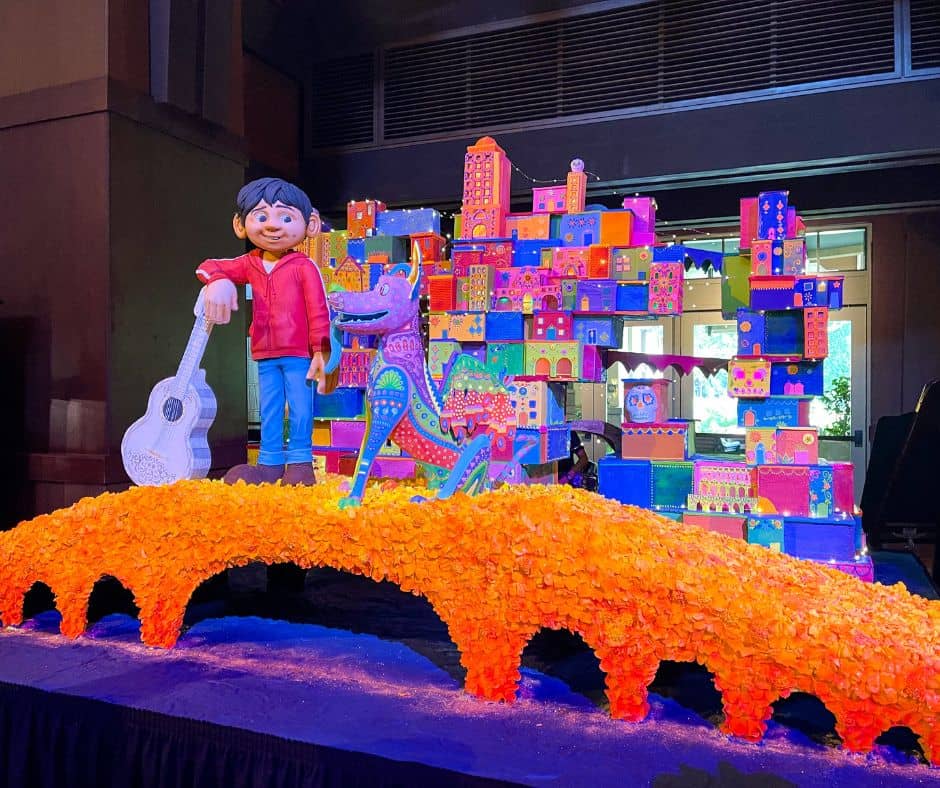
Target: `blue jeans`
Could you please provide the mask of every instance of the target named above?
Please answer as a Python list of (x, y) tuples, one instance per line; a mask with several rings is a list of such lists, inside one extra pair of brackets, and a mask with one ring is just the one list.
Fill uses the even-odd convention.
[[(305, 378), (310, 365), (310, 357), (284, 357), (258, 360), (258, 367), (261, 440), (258, 461), (259, 465), (283, 465), (287, 463), (312, 463), (312, 435), (313, 417), (312, 386)], [(284, 448), (283, 426), (285, 402), (288, 408), (289, 430), (289, 440), (286, 452)]]

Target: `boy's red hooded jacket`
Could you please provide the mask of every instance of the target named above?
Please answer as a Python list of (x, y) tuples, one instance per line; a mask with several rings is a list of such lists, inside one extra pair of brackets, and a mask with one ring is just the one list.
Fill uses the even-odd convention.
[(256, 360), (289, 356), (311, 357), (313, 352), (329, 350), (330, 320), (323, 281), (315, 264), (305, 255), (299, 252), (290, 252), (280, 259), (269, 275), (263, 266), (260, 249), (232, 259), (208, 259), (196, 269), (197, 278), (205, 284), (221, 279), (228, 279), (237, 285), (249, 284), (252, 289), (253, 318), (250, 330), (252, 357)]

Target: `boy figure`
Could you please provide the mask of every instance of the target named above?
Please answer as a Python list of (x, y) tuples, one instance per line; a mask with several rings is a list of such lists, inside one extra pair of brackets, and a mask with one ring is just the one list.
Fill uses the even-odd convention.
[[(232, 310), (238, 310), (236, 285), (251, 284), (253, 301), (253, 318), (250, 332), (252, 357), (258, 362), (261, 438), (258, 466), (239, 465), (229, 471), (224, 480), (230, 484), (240, 479), (252, 484), (277, 482), (310, 485), (315, 482), (312, 464), (312, 389), (308, 381), (317, 380), (319, 393), (329, 393), (336, 386), (338, 373), (326, 377), (324, 369), (329, 357), (330, 317), (323, 282), (316, 264), (293, 248), (321, 230), (321, 220), (304, 191), (278, 178), (261, 178), (245, 185), (238, 193), (233, 228), (237, 238), (248, 239), (255, 248), (250, 253), (231, 259), (208, 259), (199, 266), (195, 274), (205, 285), (205, 316), (216, 325), (229, 323)], [(289, 443), (286, 452), (283, 447), (283, 423), (285, 399), (289, 414)]]

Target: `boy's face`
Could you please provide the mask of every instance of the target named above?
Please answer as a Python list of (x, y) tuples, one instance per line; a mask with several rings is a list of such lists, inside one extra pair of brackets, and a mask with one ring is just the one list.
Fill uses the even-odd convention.
[(237, 214), (233, 221), (234, 233), (241, 239), (247, 238), (255, 247), (279, 256), (287, 253), (300, 243), (306, 237), (313, 237), (320, 230), (320, 221), (316, 214), (311, 217), (304, 217), (298, 209), (287, 206), (278, 201), (272, 207), (263, 200), (245, 216), (244, 223)]

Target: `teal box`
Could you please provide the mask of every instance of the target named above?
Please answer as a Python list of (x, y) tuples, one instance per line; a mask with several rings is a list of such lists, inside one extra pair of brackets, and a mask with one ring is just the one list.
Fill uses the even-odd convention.
[(784, 517), (776, 515), (750, 515), (746, 521), (746, 536), (748, 544), (757, 544), (778, 552), (782, 552), (784, 543)]
[(562, 296), (562, 308), (565, 310), (574, 310), (577, 302), (577, 289), (578, 279), (562, 279), (560, 285)]
[(693, 491), (694, 462), (688, 461), (651, 461), (651, 498), (653, 510), (677, 511), (684, 510), (688, 495)]
[(520, 376), (525, 374), (524, 341), (508, 342), (486, 342), (486, 355), (485, 368), (493, 376), (502, 377), (506, 375), (513, 376)]
[(832, 466), (817, 465), (809, 467), (809, 512), (811, 517), (818, 518), (825, 518), (830, 517), (834, 514), (833, 497), (834, 473)]
[(389, 263), (406, 263), (410, 258), (410, 238), (406, 236), (378, 235), (364, 238), (364, 247), (366, 259), (373, 254), (383, 254), (389, 256)]

